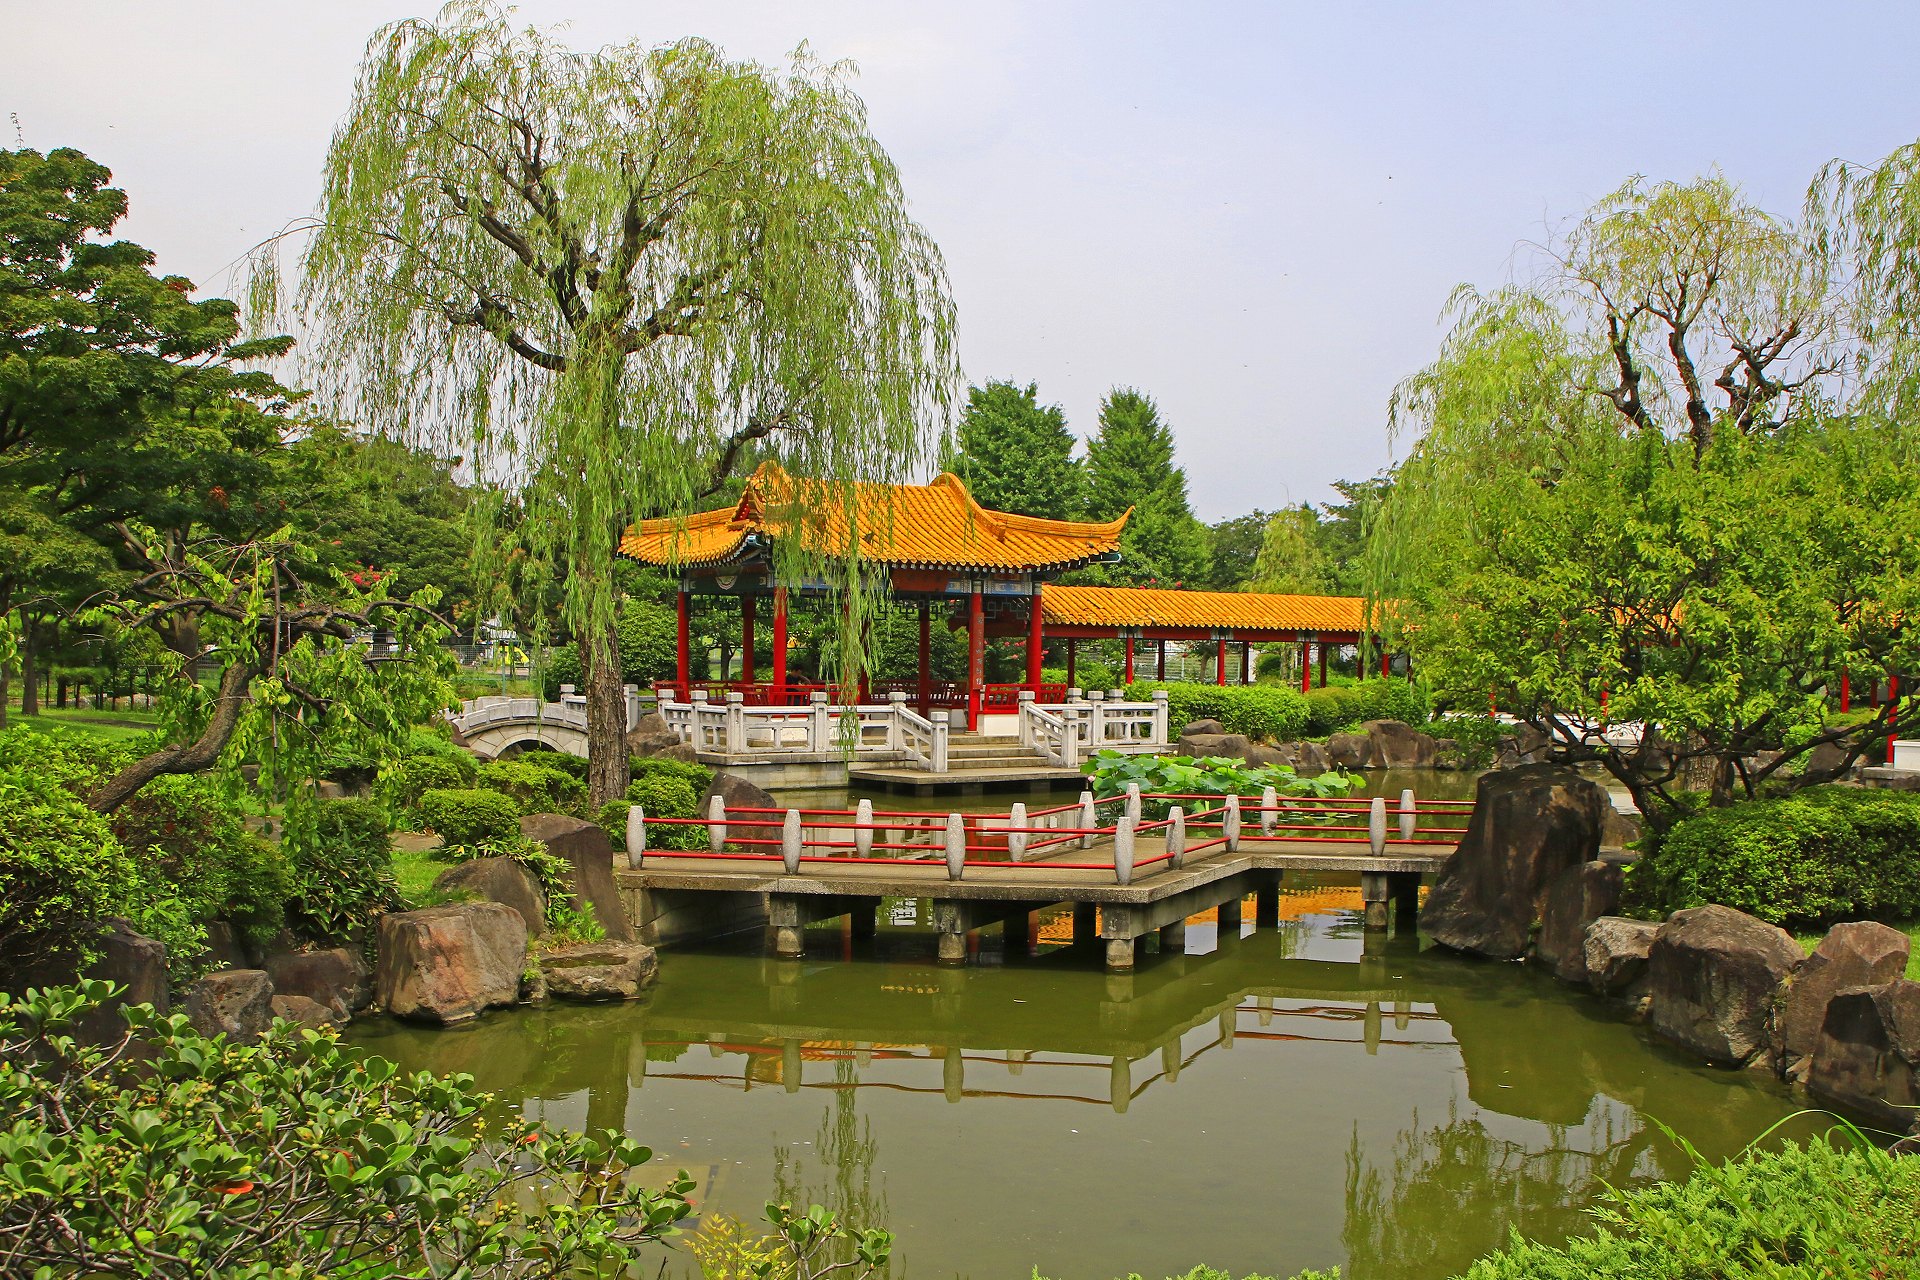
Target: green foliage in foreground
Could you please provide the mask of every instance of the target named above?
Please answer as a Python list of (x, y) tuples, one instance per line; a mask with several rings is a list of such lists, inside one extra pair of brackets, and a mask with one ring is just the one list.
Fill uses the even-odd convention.
[[(1302, 776), (1286, 765), (1252, 766), (1232, 757), (1194, 757), (1129, 754), (1102, 749), (1085, 764), (1096, 799), (1124, 795), (1129, 784), (1137, 783), (1143, 794), (1258, 797), (1265, 786), (1273, 786), (1279, 796), (1342, 797), (1361, 786), (1361, 778), (1335, 769), (1310, 777)], [(1166, 816), (1174, 802), (1145, 800), (1142, 806), (1142, 816), (1151, 821)], [(1206, 803), (1196, 801), (1187, 803), (1189, 811)]]
[(323, 1275), (349, 1280), (418, 1275), (485, 1280), (625, 1274), (643, 1245), (670, 1234), (691, 1209), (684, 1172), (656, 1191), (635, 1184), (634, 1170), (651, 1160), (651, 1151), (610, 1130), (591, 1136), (537, 1127), (500, 1109), (465, 1076), (402, 1075), (393, 1064), (340, 1046), (331, 1036), (278, 1023), (258, 1044), (242, 1045), (194, 1032), (183, 1016), (159, 1017), (144, 1005), (129, 1010), (126, 1037), (109, 1047), (84, 1047), (71, 1036), (77, 1018), (107, 997), (107, 983), (12, 998), (0, 994), (0, 1274), (17, 1276), (108, 1275), (254, 1280)]
[(1764, 799), (1703, 811), (1680, 821), (1627, 874), (1624, 905), (1635, 913), (1656, 916), (1712, 902), (1730, 906), (1776, 924), (1824, 924), (1843, 919), (1920, 917), (1920, 795), (1842, 787), (1817, 787), (1783, 799)]
[(476, 845), (491, 841), (510, 840), (519, 838), (520, 807), (509, 797), (494, 791), (475, 789), (434, 789), (423, 793), (419, 805), (420, 816), (426, 828), (440, 835), (448, 845)]
[(1271, 685), (1223, 686), (1213, 684), (1136, 682), (1125, 691), (1130, 699), (1149, 700), (1155, 691), (1164, 689), (1168, 694), (1170, 732), (1177, 734), (1186, 724), (1199, 719), (1218, 720), (1226, 731), (1273, 743), (1304, 737), (1311, 716), (1307, 698), (1294, 689)]

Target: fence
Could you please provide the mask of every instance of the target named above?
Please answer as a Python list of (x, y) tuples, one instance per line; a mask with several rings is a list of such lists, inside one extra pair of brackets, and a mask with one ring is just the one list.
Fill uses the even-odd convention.
[[(1471, 813), (1473, 801), (1417, 800), (1411, 790), (1403, 792), (1393, 814), (1398, 829), (1391, 835), (1386, 797), (1365, 800), (1278, 797), (1270, 786), (1257, 797), (1143, 793), (1132, 783), (1125, 793), (1097, 799), (1085, 790), (1075, 803), (1034, 809), (1018, 802), (1004, 815), (877, 810), (864, 798), (854, 809), (729, 808), (715, 795), (705, 818), (648, 817), (639, 805), (629, 809), (626, 845), (629, 868), (642, 870), (648, 857), (744, 864), (780, 863), (793, 876), (805, 866), (926, 867), (944, 861), (949, 880), (963, 880), (971, 856), (997, 870), (1110, 871), (1121, 886), (1153, 868), (1179, 869), (1188, 859), (1219, 849), (1234, 853), (1250, 842), (1310, 841), (1363, 847), (1378, 858), (1391, 846), (1428, 846), (1459, 836), (1459, 826), (1419, 826), (1422, 815), (1464, 821)], [(675, 840), (668, 832), (701, 830), (707, 849), (649, 849), (649, 838)], [(1112, 844), (1106, 860), (1055, 858), (1068, 850), (1090, 850), (1097, 841)], [(1161, 837), (1161, 851), (1142, 856), (1138, 842), (1149, 835)], [(1165, 816), (1146, 818), (1148, 805)]]

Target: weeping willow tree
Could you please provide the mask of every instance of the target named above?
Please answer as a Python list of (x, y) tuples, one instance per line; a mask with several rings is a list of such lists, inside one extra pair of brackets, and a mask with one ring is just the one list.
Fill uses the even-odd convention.
[[(780, 576), (823, 575), (844, 587), (855, 625), (843, 628), (842, 664), (857, 667), (866, 590), (852, 499), (855, 480), (902, 476), (931, 454), (957, 383), (943, 264), (930, 238), (908, 215), (897, 170), (873, 136), (844, 66), (818, 64), (802, 48), (784, 72), (729, 58), (703, 40), (574, 51), (485, 3), (458, 2), (430, 21), (397, 21), (372, 36), (347, 114), (335, 133), (300, 272), (300, 304), (319, 359), (312, 375), (348, 415), (395, 436), (460, 454), (514, 504), (516, 538), (483, 535), (476, 544), (498, 580), (506, 546), (564, 578), (562, 600), (584, 657), (593, 802), (619, 795), (628, 780), (612, 567), (621, 533), (635, 517), (685, 514), (755, 458), (773, 457), (814, 483), (796, 487), (815, 515), (833, 505), (857, 534), (836, 543), (797, 538), (773, 548)], [(270, 264), (259, 273), (263, 298), (276, 286)]]
[(1920, 580), (1920, 503), (1912, 478), (1917, 434), (1905, 420), (1875, 411), (1854, 373), (1879, 361), (1891, 311), (1858, 307), (1859, 273), (1837, 248), (1849, 232), (1769, 216), (1718, 175), (1683, 184), (1631, 182), (1599, 203), (1550, 252), (1538, 278), (1488, 294), (1460, 290), (1439, 359), (1395, 390), (1392, 424), (1414, 443), (1373, 528), (1368, 551), (1369, 593), (1413, 650), (1424, 677), (1456, 709), (1509, 712), (1547, 733), (1562, 759), (1601, 762), (1630, 790), (1657, 829), (1688, 808), (1682, 792), (1707, 789), (1716, 804), (1774, 787), (1828, 781), (1919, 723), (1898, 696), (1843, 714), (1838, 689), (1844, 677), (1857, 700), (1920, 668), (1913, 585)]

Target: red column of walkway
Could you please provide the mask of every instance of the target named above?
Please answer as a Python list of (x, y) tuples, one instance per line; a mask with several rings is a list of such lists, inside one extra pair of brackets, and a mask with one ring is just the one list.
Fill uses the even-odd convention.
[(1216, 683), (1221, 686), (1226, 685), (1227, 640), (1222, 637), (1217, 640)]
[(683, 589), (677, 593), (677, 615), (676, 664), (677, 678), (683, 696), (690, 696), (690, 594)]
[(976, 582), (969, 597), (968, 722), (969, 731), (977, 731), (980, 725), (984, 672), (984, 616), (983, 599), (980, 585)]
[(919, 714), (924, 717), (931, 716), (931, 654), (930, 601), (924, 598), (919, 601), (918, 612), (919, 631), (918, 644), (918, 686), (917, 693)]
[(1328, 647), (1323, 639), (1318, 646), (1319, 685), (1324, 689), (1327, 685), (1328, 659)]
[(1027, 640), (1027, 659), (1026, 682), (1038, 699), (1043, 661), (1043, 618), (1040, 582), (1036, 579), (1032, 584), (1030, 603), (1029, 634)]
[(1241, 653), (1241, 662), (1240, 681), (1243, 686), (1251, 683), (1251, 677), (1252, 663), (1250, 642), (1243, 642)]
[(776, 586), (774, 593), (773, 631), (772, 638), (772, 682), (774, 686), (772, 701), (777, 705), (784, 705), (787, 701), (788, 592), (785, 586)]
[[(1888, 680), (1888, 701), (1891, 708), (1892, 722), (1897, 722), (1898, 715), (1899, 689), (1900, 677), (1890, 673)], [(1890, 732), (1887, 742), (1885, 763), (1889, 766), (1893, 764), (1895, 756), (1895, 738)]]
[(1156, 642), (1157, 646), (1156, 665), (1156, 679), (1163, 682), (1166, 678), (1166, 643), (1163, 639)]
[(1134, 681), (1135, 642), (1133, 636), (1127, 636), (1124, 642), (1124, 684), (1131, 685)]
[(1068, 685), (1072, 687), (1076, 685), (1077, 648), (1077, 640), (1070, 638), (1066, 642), (1066, 668)]
[(1300, 642), (1301, 691), (1305, 693), (1311, 689), (1310, 641), (1303, 637)]
[(741, 631), (743, 656), (742, 669), (742, 682), (750, 685), (756, 682), (756, 660), (755, 656), (756, 638), (756, 595), (748, 590), (741, 595), (742, 622)]

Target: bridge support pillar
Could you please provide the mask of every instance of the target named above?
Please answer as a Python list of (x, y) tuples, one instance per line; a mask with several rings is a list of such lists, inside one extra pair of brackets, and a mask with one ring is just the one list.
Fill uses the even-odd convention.
[(1234, 898), (1220, 904), (1218, 908), (1218, 936), (1221, 941), (1227, 941), (1238, 937), (1241, 931), (1243, 922), (1243, 899)]
[(1279, 920), (1279, 884), (1276, 879), (1274, 882), (1262, 885), (1255, 890), (1255, 928), (1268, 928), (1277, 927)]
[(1418, 873), (1401, 872), (1389, 874), (1389, 891), (1394, 907), (1394, 926), (1397, 932), (1410, 932), (1417, 928), (1420, 877)]
[(832, 919), (851, 912), (855, 917), (857, 930), (859, 917), (864, 914), (871, 925), (875, 902), (874, 898), (833, 895), (773, 893), (768, 895), (767, 922), (772, 931), (775, 955), (782, 959), (799, 959), (805, 954), (805, 929), (809, 924)]
[(934, 899), (933, 904), (933, 920), (938, 942), (938, 959), (941, 964), (964, 965), (968, 958), (967, 935), (976, 929), (1018, 917), (1023, 922), (1033, 908), (1033, 903), (966, 899)]
[(1135, 965), (1135, 939), (1131, 937), (1107, 939), (1105, 945), (1105, 964), (1108, 972), (1118, 972), (1131, 971)]
[(1073, 906), (1073, 941), (1077, 943), (1091, 940), (1095, 935), (1097, 920), (1097, 907), (1093, 903), (1075, 902)]
[(1369, 931), (1386, 931), (1389, 923), (1389, 886), (1390, 874), (1383, 872), (1361, 872), (1362, 897), (1365, 908), (1365, 929)]
[(1380, 1001), (1373, 1000), (1366, 1003), (1364, 1016), (1363, 1033), (1366, 1052), (1370, 1055), (1377, 1055), (1382, 1033), (1382, 1014)]
[(1184, 920), (1162, 926), (1158, 931), (1161, 954), (1183, 954), (1185, 950), (1186, 936), (1186, 926)]
[(1032, 934), (1032, 913), (1021, 912), (1008, 916), (1004, 925), (1004, 947), (1007, 957), (1023, 957), (1029, 954)]

